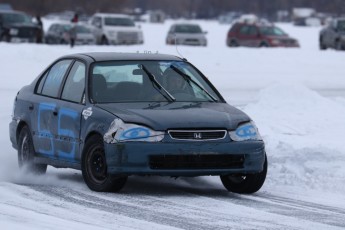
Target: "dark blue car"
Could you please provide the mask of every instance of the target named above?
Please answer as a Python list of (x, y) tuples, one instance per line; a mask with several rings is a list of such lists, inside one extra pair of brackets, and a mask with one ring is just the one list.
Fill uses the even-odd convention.
[(267, 161), (263, 142), (253, 121), (244, 113), (226, 103), (220, 94), (202, 73), (186, 60), (171, 55), (149, 54), (98, 53), (87, 53), (65, 56), (58, 59), (45, 70), (29, 85), (22, 88), (18, 93), (15, 99), (13, 118), (10, 124), (10, 137), (13, 147), (18, 150), (18, 165), (38, 174), (45, 173), (48, 165), (60, 168), (72, 168), (82, 170), (83, 177), (89, 188), (95, 191), (119, 191), (125, 184), (129, 175), (156, 175), (177, 177), (213, 175), (219, 176), (227, 190), (238, 193), (253, 193), (259, 190), (265, 181), (267, 170)]

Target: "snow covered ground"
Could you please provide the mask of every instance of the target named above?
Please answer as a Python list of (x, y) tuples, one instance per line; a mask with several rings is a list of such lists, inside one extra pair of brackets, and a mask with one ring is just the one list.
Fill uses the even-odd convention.
[[(138, 46), (81, 46), (73, 48), (57, 45), (53, 46), (30, 44), (12, 44), (0, 43), (0, 74), (2, 82), (0, 86), (0, 145), (2, 149), (0, 156), (0, 229), (59, 229), (63, 228), (82, 229), (286, 229), (345, 229), (345, 147), (344, 143), (345, 119), (345, 53), (331, 50), (323, 51), (318, 50), (318, 33), (320, 28), (305, 28), (284, 24), (278, 25), (300, 42), (301, 48), (286, 49), (282, 48), (270, 49), (242, 48), (230, 49), (225, 46), (225, 38), (228, 26), (209, 21), (198, 21), (207, 33), (208, 47), (179, 46), (178, 51), (203, 72), (219, 90), (228, 102), (242, 109), (251, 116), (258, 126), (266, 144), (269, 166), (267, 179), (262, 189), (254, 195), (245, 196), (228, 193), (216, 177), (185, 178), (176, 179), (155, 177), (130, 177), (128, 183), (120, 194), (104, 194), (92, 192), (85, 185), (79, 171), (49, 168), (46, 176), (40, 177), (26, 175), (18, 170), (15, 151), (11, 146), (8, 134), (8, 125), (16, 92), (24, 85), (28, 84), (46, 67), (57, 58), (65, 54), (94, 51), (143, 52), (177, 54), (175, 46), (165, 46), (165, 37), (172, 20), (162, 24), (142, 24), (146, 44)], [(46, 21), (45, 28), (50, 23)]]

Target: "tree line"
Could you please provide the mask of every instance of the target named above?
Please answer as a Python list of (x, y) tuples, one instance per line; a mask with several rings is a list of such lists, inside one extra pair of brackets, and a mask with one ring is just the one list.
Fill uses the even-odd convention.
[(184, 17), (188, 18), (192, 17), (201, 18), (214, 18), (221, 14), (231, 11), (239, 11), (245, 13), (253, 13), (270, 18), (275, 16), (276, 12), (279, 10), (291, 11), (294, 7), (308, 7), (316, 9), (319, 12), (326, 12), (341, 15), (345, 15), (345, 0), (0, 0), (0, 3), (10, 3), (14, 9), (24, 11), (34, 15), (44, 15), (53, 12), (58, 12), (66, 10), (77, 11), (82, 13), (91, 14), (98, 12), (111, 12), (116, 13), (129, 12), (137, 7), (144, 11), (149, 10), (154, 10), (158, 9), (162, 10), (172, 17)]

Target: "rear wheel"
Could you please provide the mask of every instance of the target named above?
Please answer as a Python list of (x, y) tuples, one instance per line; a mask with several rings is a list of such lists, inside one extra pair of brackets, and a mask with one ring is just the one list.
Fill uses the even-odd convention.
[(336, 51), (337, 50), (343, 50), (344, 48), (342, 44), (338, 39), (335, 44)]
[(7, 34), (5, 34), (1, 36), (1, 41), (8, 42), (10, 42), (11, 39), (9, 35)]
[(34, 162), (34, 158), (35, 152), (34, 150), (32, 138), (28, 127), (24, 126), (21, 130), (19, 135), (18, 142), (18, 161), (19, 167), (29, 171), (30, 172), (37, 174), (42, 174), (46, 173), (47, 165), (43, 164), (35, 164)]
[(95, 135), (90, 138), (86, 143), (84, 149), (82, 159), (82, 174), (85, 182), (91, 190), (99, 192), (117, 192), (123, 188), (127, 180), (127, 176), (119, 176), (109, 175), (107, 172), (107, 167), (105, 154), (103, 140), (101, 136)]
[(267, 158), (265, 154), (265, 160), (264, 164), (263, 171), (255, 174), (238, 175), (234, 175), (220, 176), (220, 178), (224, 186), (227, 190), (235, 193), (248, 194), (254, 193), (258, 191), (262, 186), (263, 185), (266, 178), (267, 170)]
[(259, 46), (260, 47), (269, 47), (268, 43), (266, 42), (261, 42)]

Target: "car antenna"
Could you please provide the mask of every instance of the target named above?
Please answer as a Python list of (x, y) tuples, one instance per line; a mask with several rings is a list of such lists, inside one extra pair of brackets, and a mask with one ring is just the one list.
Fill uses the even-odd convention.
[(186, 57), (185, 59), (184, 56), (179, 52), (178, 48), (177, 43), (177, 38), (176, 33), (174, 33), (175, 43), (175, 45), (176, 51), (181, 58), (185, 61), (187, 61)]

